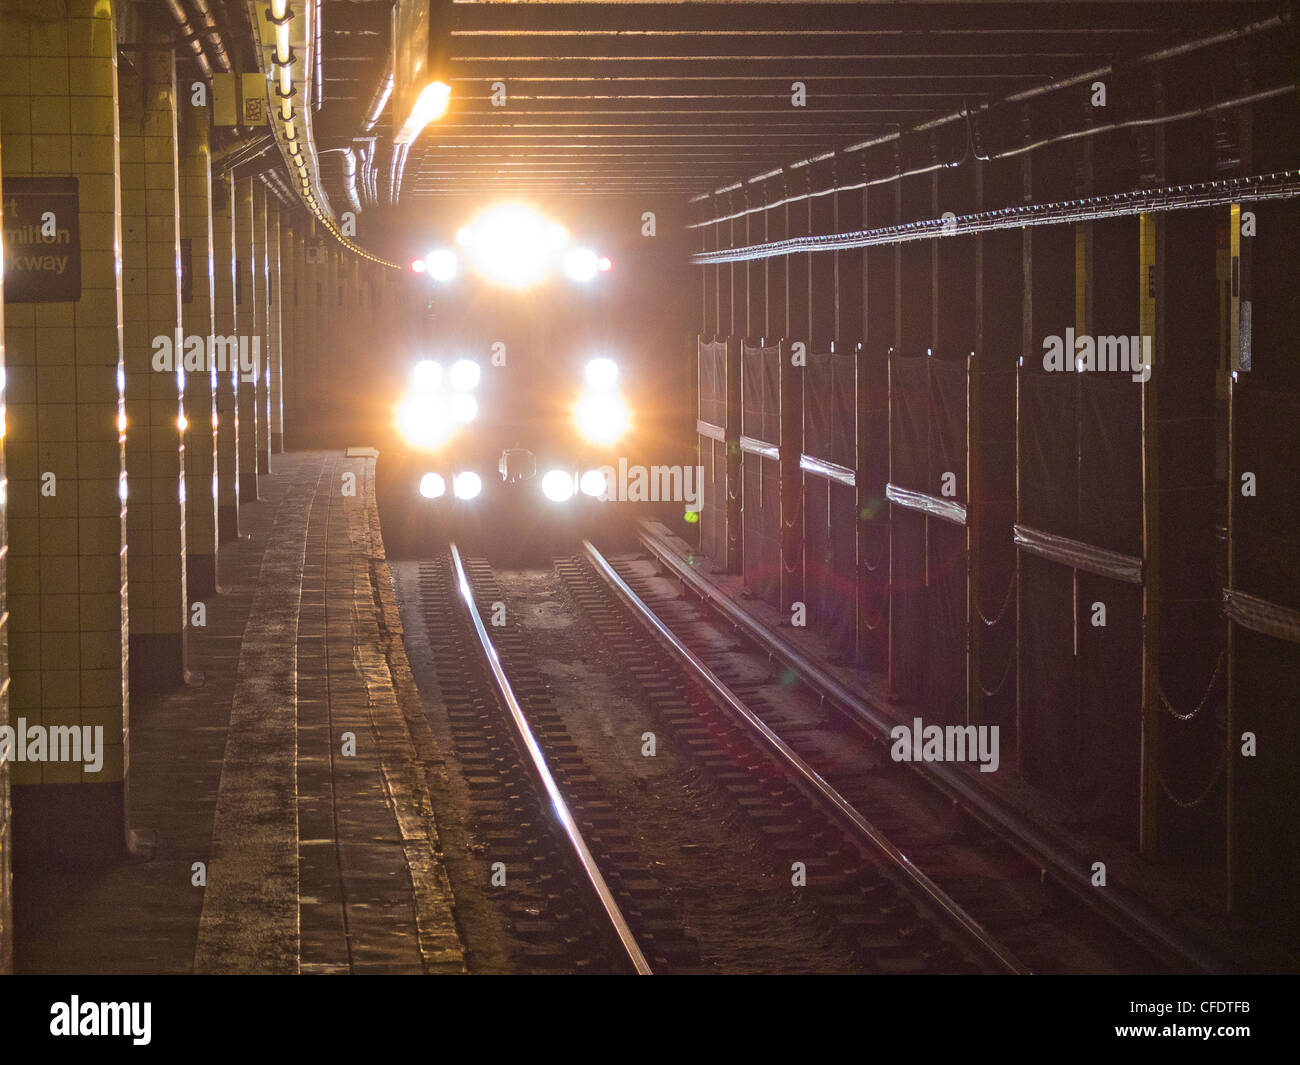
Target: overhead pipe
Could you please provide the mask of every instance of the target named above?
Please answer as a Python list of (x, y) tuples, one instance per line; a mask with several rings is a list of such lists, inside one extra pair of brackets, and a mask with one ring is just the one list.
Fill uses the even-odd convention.
[(263, 133), (243, 140), (235, 142), (224, 151), (213, 155), (212, 165), (221, 170), (231, 170), (259, 158), (276, 146), (275, 138), (269, 133)]
[(276, 188), (280, 194), (283, 201), (290, 206), (297, 203), (296, 197), (281, 172), (281, 168), (277, 166), (263, 172), (263, 179)]
[(205, 34), (213, 55), (213, 62), (218, 70), (223, 73), (231, 72), (231, 64), (211, 9), (207, 0), (189, 0), (190, 5), (194, 8), (203, 24)]
[(263, 170), (258, 176), (268, 192), (272, 194), (283, 205), (287, 205), (290, 201), (279, 183), (270, 178), (269, 173), (274, 173), (274, 171), (268, 172)]
[(322, 26), (323, 4), (322, 0), (315, 0), (315, 87), (314, 110), (320, 110), (323, 102), (323, 53), (322, 42), (323, 35)]
[(388, 194), (388, 201), (390, 205), (396, 205), (399, 199), (401, 182), (404, 171), (409, 144), (395, 144), (392, 149), (392, 155), (390, 163), (390, 168)]
[(1240, 202), (1257, 202), (1300, 198), (1300, 170), (1291, 170), (1240, 178), (1139, 190), (1047, 204), (1017, 205), (950, 218), (928, 219), (842, 233), (802, 236), (727, 249), (692, 254), (691, 261), (694, 265), (746, 262), (798, 253), (852, 250), (914, 241), (1042, 225), (1056, 225), (1179, 210), (1207, 208)]
[(395, 45), (390, 31), (390, 39), (384, 65), (384, 72), (373, 92), (362, 123), (362, 132), (368, 133), (372, 130), (390, 99), (394, 85), (394, 77)]
[(212, 78), (212, 67), (204, 51), (199, 32), (195, 29), (191, 23), (189, 15), (178, 0), (165, 0), (166, 5), (174, 18), (179, 25), (185, 40), (205, 80), (210, 82)]
[(358, 182), (363, 204), (369, 205), (368, 174), (369, 158), (365, 143), (358, 143), (356, 150), (359, 161)]
[(377, 146), (375, 137), (359, 138), (353, 140), (360, 160), (359, 177), (359, 184), (363, 201), (367, 204), (372, 206), (376, 205), (376, 198), (374, 194), (373, 181)]
[(343, 181), (345, 192), (350, 205), (355, 212), (361, 213), (363, 209), (357, 193), (357, 159), (354, 150), (350, 147), (339, 147), (319, 150), (321, 155), (333, 152), (341, 153), (342, 157)]

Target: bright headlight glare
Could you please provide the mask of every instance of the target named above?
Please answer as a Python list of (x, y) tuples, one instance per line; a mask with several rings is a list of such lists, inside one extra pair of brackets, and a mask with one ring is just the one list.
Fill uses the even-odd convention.
[(437, 249), (426, 255), (425, 262), (428, 274), (436, 281), (450, 281), (457, 273), (458, 262), (456, 254), (448, 249)]
[(592, 469), (582, 474), (579, 484), (581, 492), (587, 496), (596, 497), (604, 495), (607, 489), (607, 476), (600, 470)]
[(583, 397), (576, 409), (576, 419), (579, 430), (592, 442), (603, 444), (613, 444), (626, 430), (629, 419), (627, 408), (619, 396), (605, 394), (596, 394)]
[(467, 392), (472, 390), (479, 384), (481, 373), (478, 363), (465, 359), (454, 362), (449, 371), (449, 381), (452, 388), (459, 392)]
[(449, 433), (452, 427), (442, 406), (435, 398), (427, 395), (415, 395), (404, 401), (398, 410), (397, 420), (399, 429), (408, 442), (415, 446), (432, 447), (441, 443)]
[(574, 478), (569, 472), (557, 469), (547, 472), (542, 479), (542, 491), (547, 498), (554, 502), (564, 502), (571, 498), (574, 493)]
[(503, 285), (522, 288), (542, 280), (549, 270), (551, 250), (547, 221), (533, 208), (525, 204), (507, 203), (492, 208), (476, 220), (473, 226), (472, 254), (477, 268), (489, 278)]
[(567, 253), (564, 258), (564, 271), (571, 279), (582, 282), (590, 281), (595, 276), (599, 269), (599, 258), (591, 249), (575, 248)]
[(445, 492), (446, 487), (444, 479), (437, 472), (428, 472), (423, 475), (419, 484), (419, 491), (421, 496), (427, 499), (435, 499), (441, 497)]
[(595, 359), (587, 363), (585, 370), (585, 376), (588, 383), (593, 389), (608, 390), (612, 388), (617, 380), (619, 371), (617, 364), (612, 360), (604, 357)]
[(474, 420), (478, 411), (478, 404), (476, 399), (472, 394), (462, 393), (450, 397), (450, 410), (451, 418), (457, 423), (466, 424)]
[(475, 498), (480, 494), (482, 487), (481, 477), (472, 471), (464, 471), (455, 475), (453, 482), (453, 491), (456, 498), (467, 501)]
[(429, 360), (422, 360), (414, 367), (413, 380), (416, 389), (422, 391), (432, 391), (438, 387), (442, 378), (442, 367), (436, 362)]

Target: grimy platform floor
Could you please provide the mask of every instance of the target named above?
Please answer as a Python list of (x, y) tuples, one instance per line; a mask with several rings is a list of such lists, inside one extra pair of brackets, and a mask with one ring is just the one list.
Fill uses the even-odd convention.
[(273, 473), (259, 477), (260, 502), (241, 509), (242, 539), (222, 546), (218, 565), (222, 592), (203, 604), (207, 625), (189, 629), (189, 686), (162, 697), (132, 700), (128, 806), (140, 853), (90, 877), (18, 870), (16, 969), (21, 972), (460, 972), (465, 966), (425, 778), (442, 767), (410, 673), (380, 535), (373, 489), (374, 457), (308, 451), (275, 456)]

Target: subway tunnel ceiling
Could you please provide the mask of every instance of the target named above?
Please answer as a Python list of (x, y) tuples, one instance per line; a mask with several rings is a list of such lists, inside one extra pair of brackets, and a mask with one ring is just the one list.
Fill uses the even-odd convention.
[[(697, 193), (965, 108), (974, 110), (1022, 90), (1258, 17), (1273, 6), (1254, 3), (776, 3), (503, 3), (455, 2), (450, 54), (453, 92), (449, 113), (427, 128), (412, 150), (401, 190), (402, 200), (481, 192)], [(391, 0), (328, 0), (323, 17), (324, 101), (317, 136), (322, 147), (344, 146), (355, 135), (386, 63)], [(807, 96), (803, 107), (792, 104), (792, 83), (803, 82)], [(493, 106), (492, 86), (505, 85), (505, 106)], [(391, 115), (386, 111), (375, 131), (391, 137)]]

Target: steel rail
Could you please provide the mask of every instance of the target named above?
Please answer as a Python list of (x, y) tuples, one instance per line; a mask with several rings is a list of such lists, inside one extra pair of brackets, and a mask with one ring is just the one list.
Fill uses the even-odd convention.
[[(1204, 948), (1187, 944), (1140, 900), (1114, 888), (1099, 893), (1091, 884), (1087, 863), (1008, 806), (986, 793), (952, 765), (928, 764), (915, 770), (958, 803), (987, 828), (1045, 872), (1050, 871), (1057, 881), (1094, 911), (1112, 921), (1119, 921), (1139, 942), (1167, 958), (1176, 958), (1208, 973), (1226, 972), (1225, 961)], [(643, 526), (638, 534), (641, 544), (704, 602), (800, 676), (800, 681), (855, 720), (868, 734), (885, 743), (891, 742), (890, 731), (895, 722), (860, 694), (851, 690), (811, 659), (749, 615)]]
[[(1156, 187), (1045, 204), (1015, 205), (948, 218), (926, 219), (841, 233), (811, 235), (692, 254), (691, 265), (708, 265), (752, 261), (806, 252), (840, 251), (1034, 226), (1086, 222), (1149, 213), (1206, 208), (1230, 204), (1294, 198), (1300, 195), (1300, 171), (1286, 171), (1183, 185)], [(817, 195), (828, 195), (838, 190), (831, 189)]]
[(469, 580), (456, 544), (452, 542), (449, 547), (456, 583), (469, 615), (498, 692), (510, 715), (518, 737), (551, 802), (553, 811), (570, 843), (591, 887), (608, 918), (628, 958), (639, 975), (653, 975), (652, 970), (586, 843), (568, 806), (548, 766), (476, 606)]
[(838, 821), (850, 831), (866, 839), (1006, 971), (1022, 975), (1030, 972), (958, 903), (933, 881), (744, 703), (686, 644), (678, 638), (636, 594), (590, 541), (584, 540), (583, 545), (588, 557), (599, 574), (677, 659), (681, 660), (727, 709), (752, 729), (772, 752), (794, 772), (801, 787), (832, 808)]

